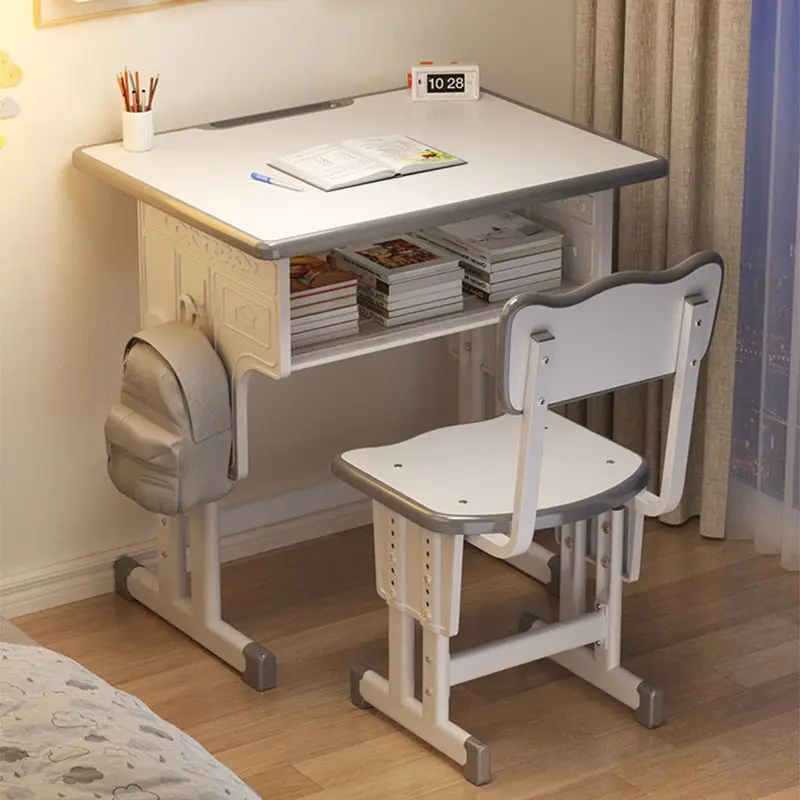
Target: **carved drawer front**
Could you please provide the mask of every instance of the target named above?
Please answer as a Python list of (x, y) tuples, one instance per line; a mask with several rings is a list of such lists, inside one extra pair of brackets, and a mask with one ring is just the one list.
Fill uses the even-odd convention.
[(216, 348), (231, 371), (235, 371), (244, 365), (277, 377), (281, 375), (280, 319), (278, 298), (223, 272), (215, 272), (213, 288), (213, 308), (212, 313)]
[(289, 336), (288, 279), (280, 281), (280, 263), (256, 259), (163, 212), (141, 203), (139, 209), (141, 317), (144, 328), (182, 317), (183, 309), (196, 309), (200, 327), (214, 344), (231, 373), (244, 366), (278, 378), (289, 371), (289, 345), (280, 338)]

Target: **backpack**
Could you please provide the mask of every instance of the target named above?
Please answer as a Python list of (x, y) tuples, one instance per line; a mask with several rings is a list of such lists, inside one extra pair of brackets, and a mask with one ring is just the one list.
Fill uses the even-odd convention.
[(140, 332), (128, 341), (125, 350), (120, 401), (112, 407), (105, 423), (105, 433), (109, 476), (119, 491), (149, 511), (170, 516), (186, 513), (201, 504), (216, 501), (228, 493), (233, 485), (229, 478), (232, 442), (232, 417), (229, 381), (224, 365), (204, 334), (190, 323), (173, 321)]

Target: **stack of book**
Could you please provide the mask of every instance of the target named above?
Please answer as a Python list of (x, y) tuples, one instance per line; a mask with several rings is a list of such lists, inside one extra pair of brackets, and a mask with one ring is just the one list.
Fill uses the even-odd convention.
[(290, 262), (290, 319), (292, 345), (296, 347), (345, 337), (358, 333), (357, 278), (331, 252), (291, 257)]
[(455, 254), (441, 250), (411, 235), (402, 235), (388, 239), (340, 249), (335, 251), (358, 276), (358, 301), (361, 317), (373, 320), (385, 327), (393, 327), (463, 310), (463, 287), (464, 273)]
[(563, 234), (546, 228), (535, 221), (511, 212), (483, 216), (466, 221), (418, 231), (419, 237), (453, 253), (458, 257), (465, 273), (463, 289), (489, 303), (503, 301), (523, 292), (552, 290), (561, 286)]

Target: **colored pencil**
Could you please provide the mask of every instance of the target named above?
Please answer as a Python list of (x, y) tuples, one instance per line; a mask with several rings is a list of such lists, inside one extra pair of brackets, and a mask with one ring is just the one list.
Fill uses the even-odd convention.
[(152, 91), (150, 95), (150, 100), (149, 105), (147, 111), (151, 110), (154, 97), (159, 83), (160, 77), (160, 72), (156, 77), (154, 82)]
[(160, 74), (149, 78), (149, 88), (143, 88), (141, 81), (139, 70), (131, 71), (126, 66), (122, 73), (118, 73), (116, 77), (118, 87), (122, 96), (125, 111), (141, 113), (151, 111), (155, 95), (160, 79)]

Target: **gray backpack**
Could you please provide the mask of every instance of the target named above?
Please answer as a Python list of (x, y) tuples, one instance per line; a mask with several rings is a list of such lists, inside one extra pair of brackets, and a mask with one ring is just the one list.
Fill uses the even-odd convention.
[(120, 401), (112, 407), (105, 424), (109, 476), (118, 490), (149, 511), (170, 516), (186, 513), (200, 504), (216, 501), (228, 493), (233, 485), (228, 476), (232, 443), (232, 415), (227, 372), (217, 353), (200, 330), (185, 322), (170, 322), (138, 333), (126, 344)]

